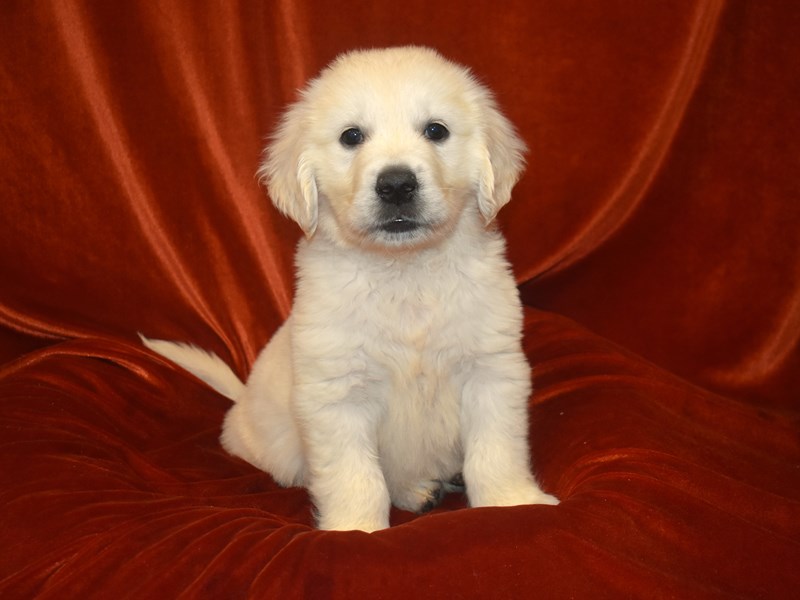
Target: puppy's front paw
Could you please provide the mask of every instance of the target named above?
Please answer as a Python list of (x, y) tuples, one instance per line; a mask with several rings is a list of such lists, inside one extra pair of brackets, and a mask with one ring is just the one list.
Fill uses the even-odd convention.
[(535, 504), (556, 505), (560, 504), (559, 499), (554, 496), (550, 494), (545, 493), (541, 493), (539, 499), (530, 503)]
[(477, 485), (468, 487), (467, 491), (471, 506), (475, 507), (484, 506), (511, 506), (535, 504), (558, 505), (559, 501), (555, 496), (543, 492), (535, 483), (527, 481), (516, 485), (492, 486), (485, 486)]
[[(385, 486), (381, 480), (379, 486), (375, 486), (371, 493), (354, 494), (354, 493), (330, 495), (326, 496), (318, 495), (315, 499), (317, 522), (319, 529), (340, 531), (359, 530), (366, 532), (371, 532), (384, 529), (389, 527), (390, 497)], [(335, 491), (339, 492), (355, 489), (357, 484), (349, 487), (337, 486)], [(365, 482), (369, 483), (369, 479), (361, 480), (363, 492)]]
[(369, 518), (346, 515), (327, 515), (317, 514), (317, 524), (319, 529), (331, 531), (345, 531), (358, 530), (366, 532), (372, 532), (387, 528), (389, 527), (388, 515), (386, 518), (380, 517)]
[(393, 500), (395, 505), (399, 508), (417, 513), (424, 513), (428, 512), (439, 505), (445, 494), (445, 489), (442, 482), (433, 480), (426, 480), (413, 483), (400, 491)]

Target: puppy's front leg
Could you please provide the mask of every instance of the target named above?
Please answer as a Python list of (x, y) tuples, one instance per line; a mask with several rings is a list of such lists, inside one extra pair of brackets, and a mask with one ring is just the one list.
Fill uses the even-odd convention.
[(317, 509), (319, 528), (327, 530), (352, 530), (375, 531), (389, 526), (390, 497), (379, 462), (377, 448), (377, 423), (379, 408), (369, 401), (346, 399), (326, 404), (298, 402), (298, 415), (302, 424), (306, 444), (308, 475), (308, 488)]
[(542, 491), (531, 474), (529, 453), (527, 400), (530, 392), (529, 367), (520, 352), (488, 356), (473, 372), (464, 389), (461, 410), (462, 442), (465, 452), (463, 474), (470, 506), (508, 506), (526, 504), (559, 504), (556, 498)]

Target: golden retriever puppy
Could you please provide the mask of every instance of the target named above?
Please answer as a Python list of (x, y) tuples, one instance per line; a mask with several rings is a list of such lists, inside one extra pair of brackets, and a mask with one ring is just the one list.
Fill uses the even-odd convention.
[(150, 348), (184, 367), (236, 402), (225, 417), (221, 442), (229, 452), (270, 473), (280, 485), (308, 487), (322, 529), (373, 531), (388, 527), (390, 504), (419, 513), (433, 508), (448, 489), (464, 485), (471, 507), (558, 503), (540, 489), (531, 473), (527, 436), (530, 369), (521, 348), (522, 311), (515, 283), (506, 260), (504, 239), (491, 221), (508, 200), (523, 166), (524, 145), (489, 93), (467, 70), (424, 47), (354, 51), (340, 56), (304, 89), (299, 100), (286, 111), (259, 171), (276, 206), (306, 233), (297, 250), (297, 291), (291, 315), (260, 355), (245, 386), (218, 357), (186, 345), (144, 339)]

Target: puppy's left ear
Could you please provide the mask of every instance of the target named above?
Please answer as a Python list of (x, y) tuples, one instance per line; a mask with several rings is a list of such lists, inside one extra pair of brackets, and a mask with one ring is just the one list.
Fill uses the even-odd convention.
[(487, 224), (493, 220), (500, 209), (510, 200), (512, 189), (518, 180), (525, 165), (524, 154), (526, 150), (526, 145), (517, 133), (513, 125), (499, 110), (494, 99), (489, 96), (486, 101), (486, 109), (483, 116), (485, 143), (483, 149), (482, 165), (479, 179), (478, 200), (478, 207)]
[(284, 214), (296, 222), (301, 228), (307, 237), (311, 237), (316, 229), (318, 220), (318, 191), (312, 166), (304, 143), (307, 138), (305, 121), (306, 113), (304, 102), (300, 100), (287, 110), (270, 144), (266, 150), (264, 160), (257, 173), (260, 182), (265, 183), (274, 205)]

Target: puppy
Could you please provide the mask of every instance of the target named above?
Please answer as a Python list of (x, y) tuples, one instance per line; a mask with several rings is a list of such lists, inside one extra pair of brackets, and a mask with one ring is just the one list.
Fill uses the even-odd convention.
[(338, 58), (310, 83), (284, 115), (259, 171), (276, 206), (306, 233), (297, 250), (297, 289), (292, 314), (260, 354), (245, 386), (218, 357), (184, 344), (144, 339), (144, 344), (190, 371), (235, 402), (225, 418), (221, 442), (229, 452), (270, 473), (283, 486), (307, 486), (322, 529), (373, 531), (388, 527), (390, 504), (419, 513), (433, 508), (451, 486), (464, 485), (471, 507), (558, 503), (540, 489), (531, 473), (527, 436), (530, 369), (521, 348), (522, 311), (515, 283), (506, 260), (504, 240), (491, 221), (507, 201), (523, 167), (524, 145), (489, 93), (466, 69), (425, 48), (405, 47), (351, 52)]

